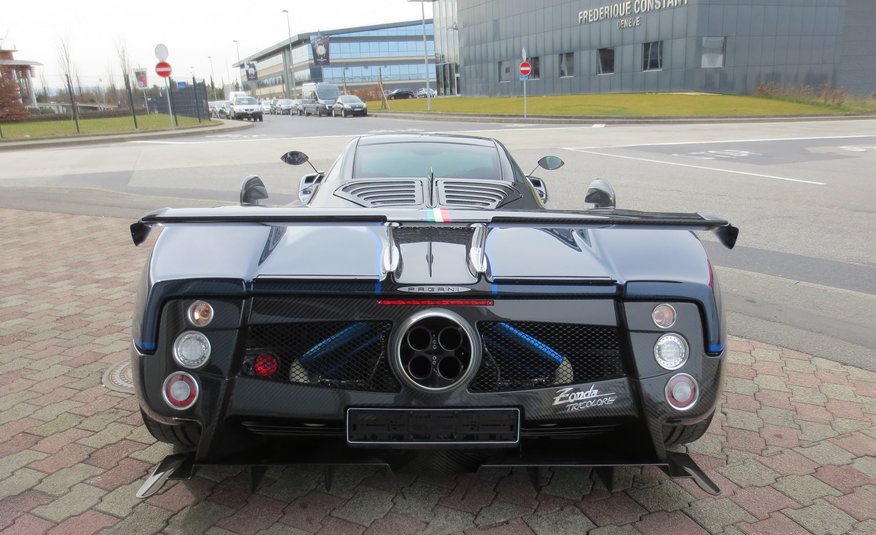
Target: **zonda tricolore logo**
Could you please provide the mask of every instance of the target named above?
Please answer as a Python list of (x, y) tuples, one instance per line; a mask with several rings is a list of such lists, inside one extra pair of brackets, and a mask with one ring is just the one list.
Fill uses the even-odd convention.
[(553, 401), (553, 406), (559, 406), (564, 412), (573, 412), (596, 407), (611, 405), (616, 401), (617, 397), (616, 393), (601, 393), (593, 385), (587, 390), (577, 390), (573, 387), (564, 388), (557, 390), (557, 394)]

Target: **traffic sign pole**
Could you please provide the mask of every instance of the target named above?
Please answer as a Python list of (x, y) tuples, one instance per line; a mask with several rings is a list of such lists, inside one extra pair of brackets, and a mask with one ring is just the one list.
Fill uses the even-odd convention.
[(523, 49), (523, 59), (519, 66), (519, 70), (520, 76), (523, 82), (523, 90), (524, 118), (527, 118), (527, 102), (526, 83), (529, 76), (532, 71), (532, 67), (530, 63), (526, 61), (525, 56), (525, 49)]
[(171, 99), (169, 78), (172, 72), (171, 65), (165, 61), (167, 55), (166, 46), (164, 50), (159, 49), (164, 45), (159, 45), (156, 49), (156, 55), (160, 60), (155, 69), (157, 74), (165, 79), (165, 83), (167, 92), (167, 98), (171, 129), (175, 129), (175, 125)]
[(172, 109), (170, 92), (169, 77), (165, 77), (166, 91), (167, 100), (169, 113), (169, 117), (171, 129), (175, 129), (174, 117)]

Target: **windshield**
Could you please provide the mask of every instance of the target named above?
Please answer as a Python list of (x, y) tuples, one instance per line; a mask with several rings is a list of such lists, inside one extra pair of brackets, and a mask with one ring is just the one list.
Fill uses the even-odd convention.
[(317, 84), (316, 89), (317, 95), (319, 99), (328, 100), (337, 99), (339, 94), (339, 90), (337, 86), (332, 84)]
[(250, 105), (255, 104), (257, 103), (255, 99), (256, 98), (248, 97), (242, 97), (235, 99), (235, 104), (238, 105)]
[(341, 96), (338, 100), (343, 103), (362, 103), (361, 99), (357, 96), (353, 95), (347, 95), (343, 96)]
[(455, 143), (413, 142), (359, 146), (356, 154), (352, 178), (419, 177), (427, 177), (432, 170), (435, 177), (446, 178), (464, 178), (502, 180), (498, 151), (495, 147)]

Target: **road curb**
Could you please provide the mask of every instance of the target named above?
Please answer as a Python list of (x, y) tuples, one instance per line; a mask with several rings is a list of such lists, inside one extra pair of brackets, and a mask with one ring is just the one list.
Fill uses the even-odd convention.
[(843, 120), (862, 120), (875, 119), (876, 115), (843, 115), (779, 116), (711, 117), (659, 117), (637, 118), (605, 117), (570, 117), (530, 116), (526, 118), (512, 115), (484, 115), (446, 114), (439, 112), (399, 112), (374, 110), (370, 113), (374, 116), (403, 119), (419, 120), (502, 123), (529, 124), (575, 124), (579, 125), (598, 124), (627, 125), (672, 124), (755, 123), (774, 122), (797, 122)]
[(150, 132), (94, 135), (79, 137), (74, 136), (68, 137), (39, 139), (24, 141), (19, 140), (13, 141), (0, 141), (0, 151), (5, 150), (49, 148), (95, 144), (101, 144), (149, 139), (162, 139), (198, 135), (207, 132), (227, 132), (251, 128), (255, 123), (241, 123), (220, 119), (215, 119), (222, 121), (222, 125), (207, 125), (188, 127), (170, 131), (163, 130)]

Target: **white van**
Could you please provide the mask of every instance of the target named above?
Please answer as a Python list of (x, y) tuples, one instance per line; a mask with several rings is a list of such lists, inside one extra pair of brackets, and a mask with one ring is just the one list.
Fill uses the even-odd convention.
[(338, 85), (327, 83), (304, 83), (301, 88), (303, 101), (302, 108), (305, 115), (315, 114), (319, 116), (327, 115), (331, 115), (332, 108), (340, 93)]

